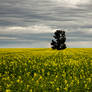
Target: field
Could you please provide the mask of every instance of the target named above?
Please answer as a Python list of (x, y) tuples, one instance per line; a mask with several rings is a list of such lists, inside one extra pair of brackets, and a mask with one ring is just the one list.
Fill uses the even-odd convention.
[(0, 92), (92, 92), (92, 48), (75, 48), (68, 48), (64, 50), (59, 51), (50, 49), (29, 49), (31, 48), (25, 49), (17, 49), (11, 48), (13, 49), (0, 49)]

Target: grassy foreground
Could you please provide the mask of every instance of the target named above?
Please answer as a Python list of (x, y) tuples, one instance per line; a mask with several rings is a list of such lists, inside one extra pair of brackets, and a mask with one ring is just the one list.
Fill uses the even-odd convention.
[(50, 49), (33, 49), (27, 48), (29, 49), (0, 49), (0, 92), (91, 92), (92, 90), (92, 49), (81, 48), (81, 49), (68, 48), (64, 50), (59, 51)]

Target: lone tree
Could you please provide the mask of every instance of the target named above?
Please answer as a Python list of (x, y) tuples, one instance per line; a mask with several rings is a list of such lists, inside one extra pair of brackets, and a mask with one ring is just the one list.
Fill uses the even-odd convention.
[(66, 41), (65, 31), (60, 30), (56, 30), (56, 32), (55, 32), (53, 37), (54, 37), (55, 40), (52, 40), (51, 45), (53, 46), (50, 48), (54, 49), (61, 50), (66, 48), (65, 40)]

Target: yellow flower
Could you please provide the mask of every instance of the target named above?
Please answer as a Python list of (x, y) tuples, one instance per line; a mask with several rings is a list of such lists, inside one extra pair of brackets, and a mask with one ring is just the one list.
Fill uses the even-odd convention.
[(88, 78), (88, 81), (90, 84), (92, 79), (90, 78)]
[(87, 88), (87, 84), (85, 84), (85, 88)]
[(72, 86), (73, 86), (74, 80), (72, 80), (70, 84)]
[(20, 81), (18, 78), (17, 82), (19, 83)]
[(42, 69), (43, 74), (44, 73), (44, 69)]
[(20, 79), (18, 79), (17, 81), (18, 83), (22, 83), (24, 82)]
[(65, 84), (67, 84), (67, 80), (65, 80)]
[(47, 66), (46, 62), (44, 65)]
[(27, 85), (27, 90), (30, 86), (31, 85)]
[(47, 75), (50, 75), (50, 72), (48, 72)]
[(6, 89), (6, 91), (4, 92), (11, 92), (11, 90), (10, 89)]
[(29, 92), (32, 92), (32, 89), (30, 89)]
[(7, 88), (9, 88), (11, 85), (12, 84), (7, 84)]
[(59, 88), (56, 88), (57, 91), (59, 91)]
[(27, 76), (31, 75), (30, 74), (30, 72), (27, 72)]
[(18, 76), (19, 79), (21, 79), (21, 76)]
[(1, 72), (0, 74), (0, 78), (2, 76)]
[(82, 79), (82, 75), (80, 75), (80, 79)]
[(79, 85), (79, 80), (77, 80), (77, 84)]
[(70, 85), (67, 84), (66, 86), (68, 87)]
[(59, 75), (56, 75), (56, 79), (58, 76)]
[(41, 75), (39, 79), (40, 79), (41, 81), (42, 77)]
[(38, 76), (36, 75), (38, 74), (34, 73), (34, 77)]
[(39, 81), (37, 79), (36, 84), (39, 84)]
[(32, 78), (32, 82), (34, 79), (35, 78)]
[(66, 91), (68, 91), (68, 88), (66, 87), (63, 89)]

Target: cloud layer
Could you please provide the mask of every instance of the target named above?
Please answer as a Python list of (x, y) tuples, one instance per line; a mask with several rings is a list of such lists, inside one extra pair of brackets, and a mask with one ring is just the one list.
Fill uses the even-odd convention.
[(67, 46), (70, 47), (92, 47), (92, 21), (92, 0), (25, 0), (0, 0), (0, 47), (50, 47), (50, 43), (52, 38), (53, 32), (57, 29), (61, 29), (66, 31), (67, 41)]
[(64, 7), (68, 7), (66, 6), (71, 7), (76, 7), (78, 5), (88, 4), (92, 1), (90, 0), (50, 0), (53, 2), (60, 4), (61, 5), (62, 3)]

